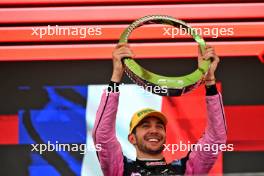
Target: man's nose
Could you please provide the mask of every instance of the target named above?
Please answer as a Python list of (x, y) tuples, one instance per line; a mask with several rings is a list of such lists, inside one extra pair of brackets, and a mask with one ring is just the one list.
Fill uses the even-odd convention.
[(157, 133), (158, 131), (157, 127), (153, 126), (150, 128), (150, 133)]

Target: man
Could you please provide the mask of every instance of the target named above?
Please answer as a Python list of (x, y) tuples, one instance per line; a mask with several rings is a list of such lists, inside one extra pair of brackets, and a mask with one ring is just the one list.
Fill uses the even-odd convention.
[[(116, 137), (115, 125), (119, 94), (118, 86), (124, 73), (124, 68), (121, 59), (125, 57), (134, 57), (129, 45), (123, 43), (118, 45), (113, 52), (113, 74), (107, 91), (103, 93), (99, 107), (97, 112), (96, 119), (93, 131), (93, 139), (95, 144), (101, 144), (102, 150), (97, 153), (98, 158), (103, 172), (105, 176), (129, 176), (162, 175), (191, 175), (204, 174), (208, 173), (218, 156), (212, 151), (191, 151), (184, 159), (176, 160), (171, 163), (166, 163), (162, 153), (164, 147), (166, 135), (166, 127), (167, 119), (162, 113), (148, 108), (136, 112), (132, 118), (130, 125), (130, 129), (128, 137), (129, 142), (136, 148), (137, 157), (135, 162), (122, 155), (121, 146)], [(209, 71), (205, 78), (206, 90), (206, 99), (208, 115), (208, 122), (207, 127), (203, 136), (198, 142), (198, 144), (226, 144), (226, 129), (221, 95), (217, 91), (215, 77), (215, 73), (219, 60), (212, 47), (208, 46), (203, 56), (202, 56), (199, 50), (198, 67), (202, 59), (211, 59), (212, 61)]]

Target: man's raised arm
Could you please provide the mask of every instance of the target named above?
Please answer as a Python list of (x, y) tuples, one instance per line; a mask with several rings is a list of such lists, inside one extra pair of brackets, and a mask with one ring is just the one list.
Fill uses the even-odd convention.
[[(205, 89), (207, 89), (206, 103), (207, 105), (208, 119), (207, 126), (204, 134), (202, 138), (198, 141), (197, 145), (210, 146), (210, 150), (204, 148), (203, 150), (192, 151), (189, 156), (189, 160), (187, 162), (186, 171), (186, 175), (207, 174), (210, 170), (214, 164), (217, 159), (218, 155), (221, 151), (215, 151), (215, 146), (214, 149), (211, 148), (217, 144), (218, 150), (220, 145), (226, 144), (227, 137), (226, 132), (226, 126), (221, 94), (216, 91), (215, 85), (212, 86)], [(216, 92), (214, 95), (208, 95), (208, 92)]]
[(206, 91), (206, 102), (208, 118), (207, 122), (207, 126), (204, 134), (202, 138), (198, 141), (197, 145), (207, 146), (211, 147), (209, 151), (204, 148), (202, 151), (198, 150), (192, 151), (189, 156), (189, 160), (187, 162), (185, 175), (190, 175), (207, 174), (210, 170), (214, 164), (217, 158), (220, 151), (216, 151), (219, 153), (216, 153), (215, 149), (212, 149), (212, 147), (217, 145), (218, 149), (220, 145), (226, 144), (227, 139), (227, 135), (225, 118), (223, 106), (222, 98), (221, 94), (217, 90), (216, 86), (215, 73), (216, 69), (220, 60), (218, 56), (216, 55), (213, 47), (207, 46), (204, 54), (203, 55), (199, 49), (198, 66), (202, 59), (211, 59), (211, 64), (207, 74), (205, 77)]
[(119, 97), (119, 93), (109, 92), (105, 90), (102, 96), (101, 101), (99, 107), (97, 111), (95, 124), (93, 130), (93, 139), (95, 145), (101, 145), (101, 151), (98, 151), (97, 154), (102, 170), (105, 176), (121, 176), (123, 172), (123, 158), (121, 146), (117, 139), (115, 126), (116, 122), (116, 117)]
[(124, 168), (123, 160), (123, 156), (121, 146), (117, 139), (116, 134), (116, 117), (118, 105), (119, 97), (119, 92), (118, 87), (124, 73), (124, 67), (121, 60), (125, 57), (133, 57), (133, 54), (128, 45), (124, 43), (119, 43), (116, 47), (113, 52), (113, 71), (110, 84), (109, 85), (107, 91), (105, 90), (101, 98), (101, 102), (97, 111), (95, 124), (93, 130), (93, 138), (95, 145), (100, 144), (101, 146), (101, 151), (98, 151), (97, 154), (103, 172), (105, 176), (122, 176)]

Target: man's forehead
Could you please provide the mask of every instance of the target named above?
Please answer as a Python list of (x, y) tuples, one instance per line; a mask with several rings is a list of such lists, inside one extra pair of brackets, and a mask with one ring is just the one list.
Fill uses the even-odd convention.
[(155, 122), (164, 124), (162, 120), (158, 117), (154, 116), (147, 116), (149, 117), (145, 117), (140, 123), (140, 124), (145, 123), (150, 123), (151, 121), (155, 121)]

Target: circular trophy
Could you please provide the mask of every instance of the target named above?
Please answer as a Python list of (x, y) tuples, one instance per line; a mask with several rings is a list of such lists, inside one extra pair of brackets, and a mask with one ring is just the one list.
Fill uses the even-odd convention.
[[(123, 60), (125, 67), (125, 71), (128, 76), (133, 82), (154, 94), (157, 94), (163, 96), (180, 96), (192, 90), (200, 85), (203, 81), (204, 76), (207, 72), (209, 68), (210, 64), (210, 60), (203, 60), (198, 68), (193, 72), (187, 75), (178, 77), (169, 77), (156, 74), (145, 69), (138, 64), (134, 59), (130, 58), (124, 58)], [(205, 51), (206, 42), (195, 32), (196, 31), (184, 22), (176, 19), (172, 17), (164, 15), (149, 15), (136, 20), (130, 25), (125, 29), (120, 38), (119, 43), (127, 43), (129, 37), (133, 30), (143, 25), (148, 24), (166, 24), (171, 25), (175, 27), (181, 28), (185, 28), (193, 38), (198, 44), (203, 55)]]

